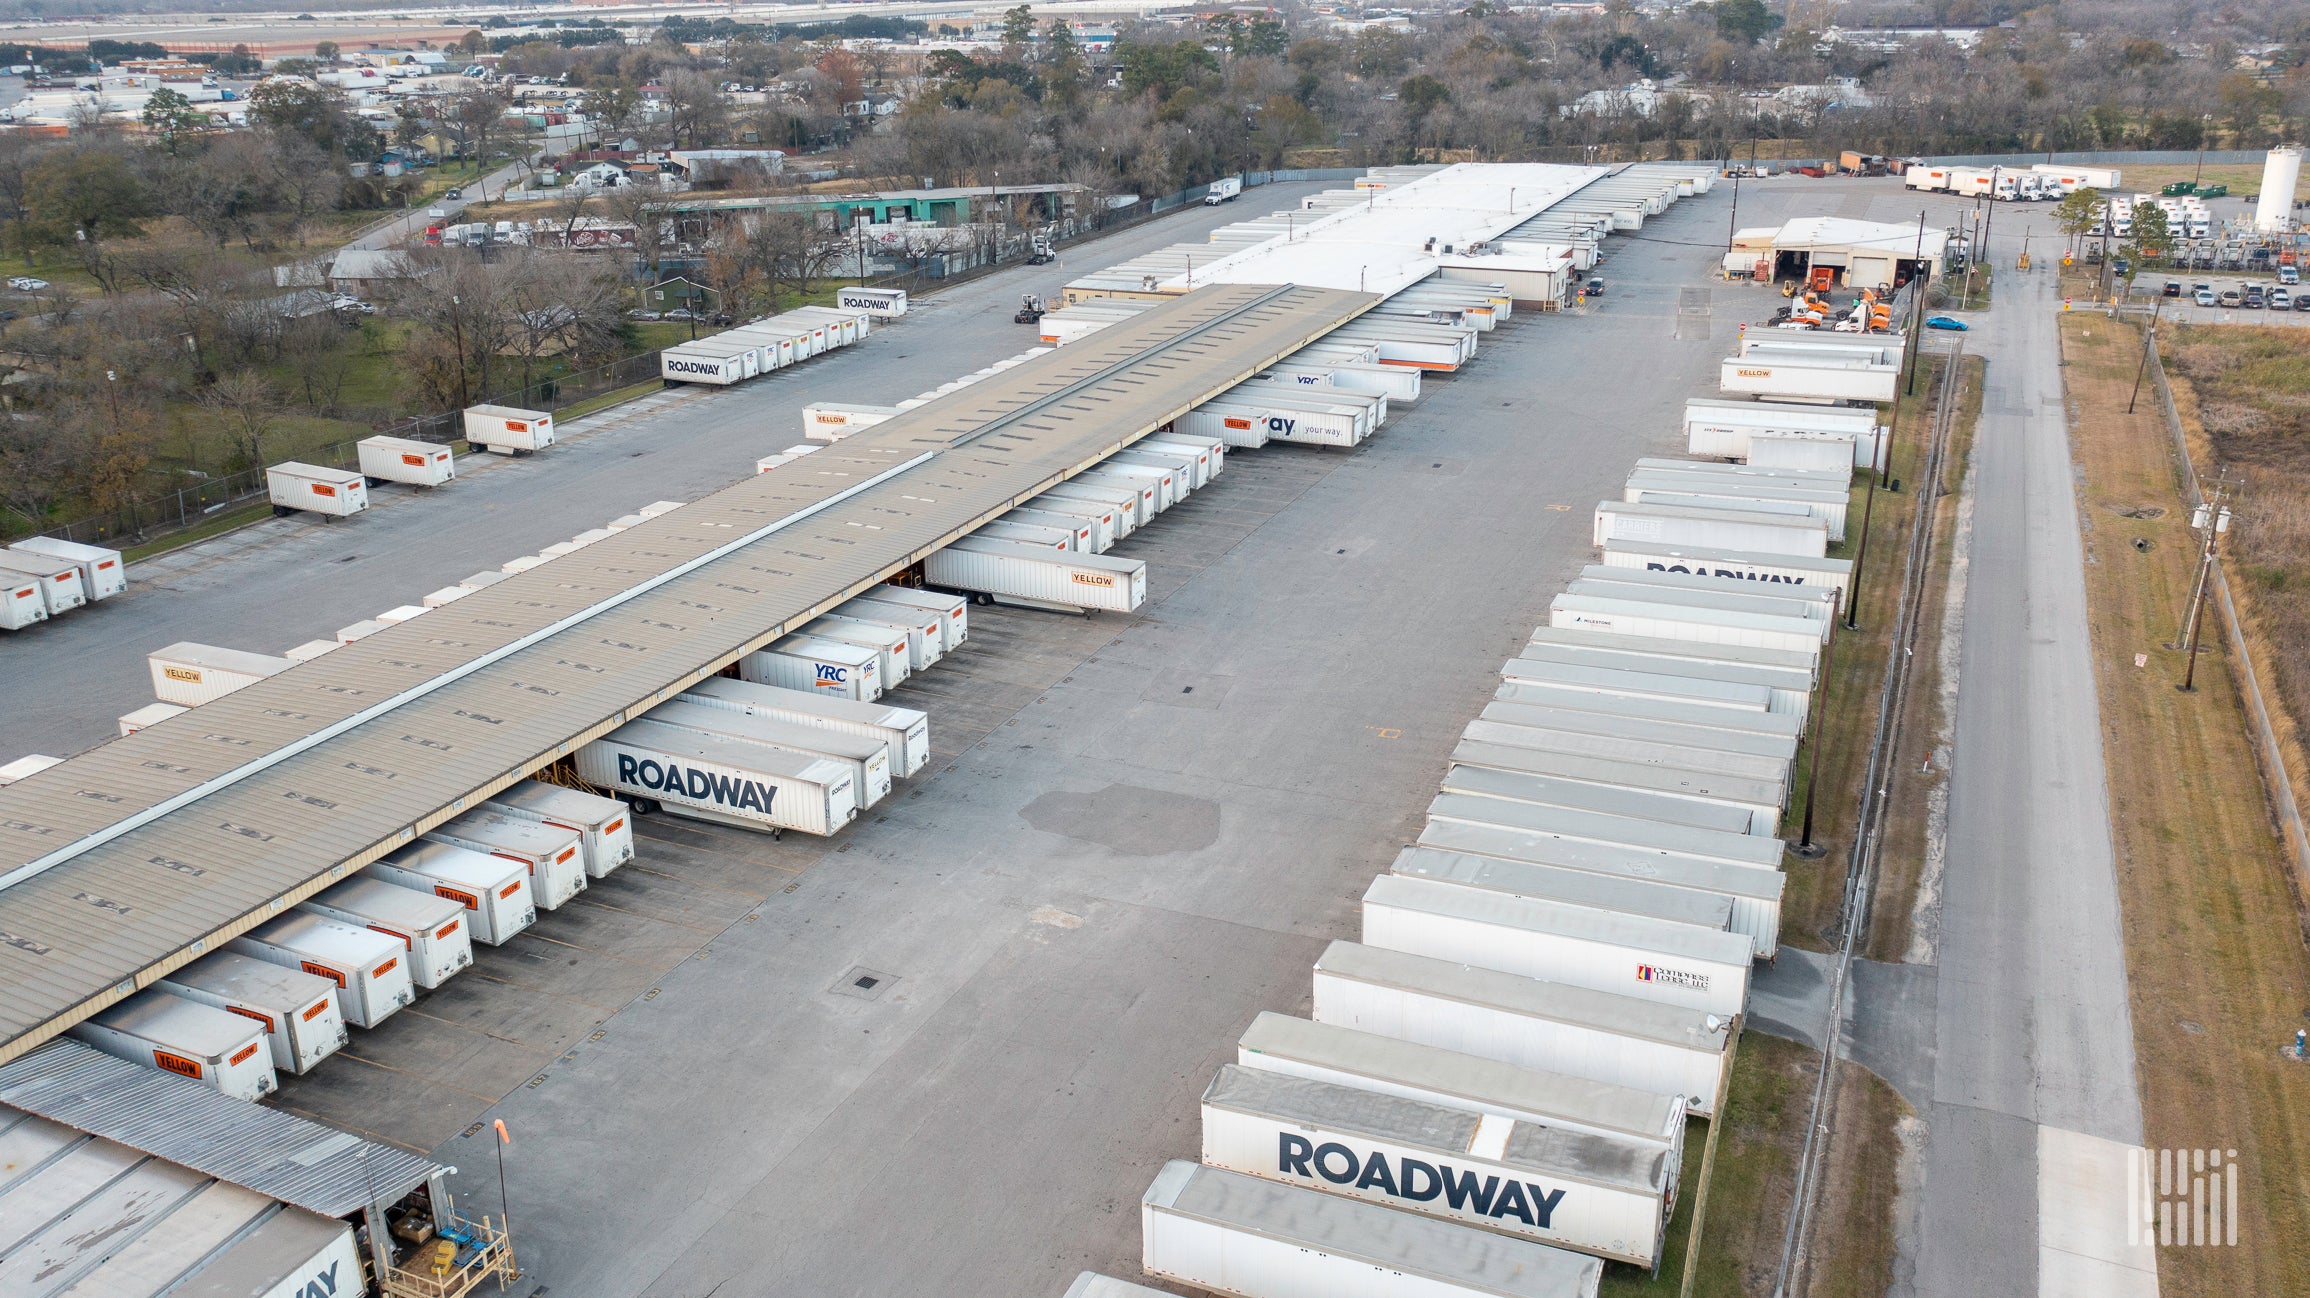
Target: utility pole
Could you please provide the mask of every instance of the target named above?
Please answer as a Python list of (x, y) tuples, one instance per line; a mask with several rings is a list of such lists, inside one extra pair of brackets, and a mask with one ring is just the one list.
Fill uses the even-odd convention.
[(2155, 332), (2162, 313), (2163, 294), (2156, 299), (2153, 308), (2153, 319), (2146, 330), (2141, 354), (2137, 367), (2137, 374), (2127, 408), (2128, 415), (2134, 413), (2140, 387), (2146, 371), (2146, 364), (2155, 345)]
[(2184, 692), (2194, 692), (2194, 670), (2200, 644), (2200, 630), (2206, 597), (2209, 593), (2220, 537), (2228, 531), (2232, 520), (2232, 510), (2227, 502), (2234, 493), (2230, 480), (2225, 477), (2217, 482), (2214, 494), (2193, 511), (2192, 526), (2204, 534), (2200, 568), (2187, 622), (2185, 679), (2178, 688)]
[[(1914, 290), (1911, 313), (1913, 325), (1907, 332), (1905, 343), (1909, 368), (1907, 391), (1909, 395), (1915, 395), (1915, 387), (1918, 332), (1917, 322), (1921, 319), (1924, 296), (1931, 277), (1923, 264), (1922, 250), (1927, 214), (1921, 209), (1919, 219), (1917, 240), (1913, 261), (1919, 270), (1913, 280)], [(1886, 467), (1890, 468), (1889, 447)]]

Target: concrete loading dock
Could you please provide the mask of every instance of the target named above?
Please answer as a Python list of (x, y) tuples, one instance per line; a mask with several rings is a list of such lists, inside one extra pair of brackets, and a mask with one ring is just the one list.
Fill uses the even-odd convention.
[(1334, 941), (1318, 959), (1313, 972), (1314, 1021), (1512, 1064), (1659, 1094), (1682, 1095), (1693, 1115), (1713, 1117), (1721, 1100), (1731, 1032), (1731, 1019), (1616, 994), (1524, 977), (1345, 941)]

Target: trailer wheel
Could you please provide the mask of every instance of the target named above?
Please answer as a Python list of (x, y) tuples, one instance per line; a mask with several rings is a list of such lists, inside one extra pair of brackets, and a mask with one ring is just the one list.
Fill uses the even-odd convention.
[(272, 512), (274, 517), (287, 517), (296, 512), (289, 507), (278, 505), (273, 505)]

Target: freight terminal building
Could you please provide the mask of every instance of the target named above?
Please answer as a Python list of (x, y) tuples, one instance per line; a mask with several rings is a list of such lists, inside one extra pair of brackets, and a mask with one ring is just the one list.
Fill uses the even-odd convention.
[(1947, 232), (1918, 225), (1880, 223), (1840, 217), (1806, 217), (1780, 226), (1744, 228), (1736, 232), (1723, 266), (1728, 276), (1755, 277), (1761, 264), (1770, 280), (1808, 279), (1815, 267), (1834, 268), (1839, 287), (1880, 289), (1900, 286), (1916, 276), (1921, 266), (1939, 274), (1948, 241)]

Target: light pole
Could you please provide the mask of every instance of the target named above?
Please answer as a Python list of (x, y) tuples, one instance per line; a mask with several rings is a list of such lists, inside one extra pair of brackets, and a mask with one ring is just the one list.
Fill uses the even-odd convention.
[(2201, 135), (2197, 153), (2196, 167), (2194, 171), (2192, 187), (2194, 192), (2202, 179), (2203, 156), (2212, 118), (2210, 113), (2201, 115)]

